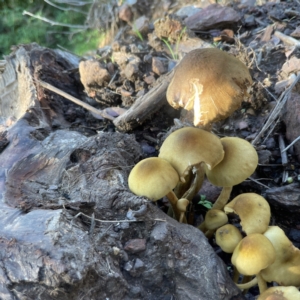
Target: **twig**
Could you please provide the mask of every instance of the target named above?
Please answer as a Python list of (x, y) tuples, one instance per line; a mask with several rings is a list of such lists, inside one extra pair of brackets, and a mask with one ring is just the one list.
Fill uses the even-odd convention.
[(271, 188), (266, 185), (251, 177), (248, 178), (248, 179), (268, 189)]
[(43, 21), (50, 24), (52, 26), (59, 26), (73, 28), (82, 29), (86, 29), (90, 28), (88, 26), (78, 25), (67, 24), (58, 22), (56, 22), (52, 20), (36, 15), (33, 14), (27, 11), (23, 11), (23, 15), (28, 15), (32, 17)]
[(282, 153), (286, 151), (298, 141), (300, 140), (300, 136), (298, 136), (294, 141), (285, 148), (281, 150), (281, 154)]
[[(97, 221), (103, 223), (119, 223), (136, 222), (140, 222), (143, 220), (102, 220), (94, 218), (94, 222), (95, 221)], [(82, 215), (90, 219), (93, 219), (93, 218), (81, 212), (80, 212), (72, 219), (74, 219), (80, 216), (81, 215)], [(161, 219), (153, 219), (153, 221), (167, 222), (165, 221), (167, 220)]]
[[(261, 130), (252, 142), (253, 146), (254, 145), (258, 142), (261, 137), (269, 128), (276, 120), (281, 112), (284, 105), (289, 98), (292, 90), (294, 87), (298, 82), (300, 78), (300, 73), (299, 73), (292, 84), (282, 93), (276, 105), (273, 110), (270, 114), (266, 122)], [(272, 131), (274, 128), (273, 126)]]
[(50, 5), (54, 7), (63, 11), (72, 11), (86, 15), (87, 15), (87, 13), (79, 9), (74, 8), (70, 7), (62, 7), (55, 4), (48, 0), (45, 0), (43, 1)]
[(286, 164), (287, 166), (288, 160), (286, 151), (282, 151), (285, 149), (285, 145), (284, 140), (282, 136), (283, 135), (279, 135), (279, 146), (281, 153), (282, 164), (285, 166)]
[(41, 86), (58, 94), (62, 96), (80, 106), (103, 118), (109, 119), (109, 120), (113, 121), (115, 118), (106, 113), (105, 110), (99, 110), (88, 104), (72, 96), (65, 92), (64, 92), (57, 88), (47, 83), (42, 81), (37, 80), (35, 81), (41, 85)]
[(93, 4), (94, 1), (88, 1), (90, 2), (82, 1), (78, 1), (62, 0), (56, 0), (56, 2), (62, 4), (66, 4), (76, 6), (82, 6), (86, 5)]
[(278, 31), (275, 31), (274, 34), (274, 36), (278, 37), (282, 42), (283, 40), (283, 43), (287, 45), (292, 46), (300, 47), (300, 42), (297, 40)]

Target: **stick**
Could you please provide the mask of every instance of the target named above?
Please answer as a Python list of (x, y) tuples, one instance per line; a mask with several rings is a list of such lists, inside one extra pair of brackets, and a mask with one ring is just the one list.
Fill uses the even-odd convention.
[(266, 122), (261, 130), (252, 142), (252, 145), (254, 145), (258, 142), (261, 137), (277, 119), (284, 105), (289, 98), (292, 90), (294, 87), (298, 82), (300, 78), (300, 73), (299, 73), (294, 81), (281, 95), (276, 105), (273, 110), (270, 114)]
[(121, 131), (129, 131), (141, 124), (154, 113), (157, 111), (166, 103), (165, 98), (167, 89), (173, 75), (173, 72), (171, 72), (166, 75), (161, 77), (160, 83), (155, 87), (150, 90), (147, 94), (143, 96), (138, 98), (135, 102), (125, 113), (118, 117), (113, 121), (114, 125)]
[[(82, 215), (92, 220), (97, 221), (103, 223), (121, 223), (132, 222), (130, 223), (135, 222), (142, 222), (142, 220), (103, 220), (94, 218), (87, 215), (81, 212), (80, 212), (75, 216), (74, 216), (73, 220), (81, 215)], [(153, 221), (167, 222), (165, 221), (167, 220), (161, 219), (153, 219)]]
[(297, 40), (282, 33), (278, 31), (275, 31), (274, 34), (274, 36), (278, 37), (282, 42), (283, 40), (283, 43), (287, 45), (292, 46), (300, 47), (300, 42)]
[(33, 14), (27, 11), (23, 11), (23, 15), (28, 15), (32, 17), (43, 21), (50, 24), (52, 26), (61, 26), (65, 27), (74, 28), (85, 30), (89, 28), (88, 26), (76, 25), (62, 23), (53, 21), (49, 19), (36, 15)]
[(281, 149), (281, 153), (285, 152), (286, 151), (298, 141), (300, 140), (300, 136), (298, 136), (294, 141), (285, 148), (282, 150)]
[(287, 155), (286, 151), (282, 151), (285, 149), (285, 145), (282, 135), (279, 135), (279, 146), (281, 153), (282, 165), (285, 165), (283, 166), (287, 165), (288, 161)]
[(103, 118), (105, 118), (111, 120), (111, 121), (115, 119), (115, 118), (106, 113), (104, 110), (99, 110), (88, 104), (78, 99), (59, 89), (43, 81), (36, 80), (36, 82), (40, 84), (41, 86), (58, 94), (80, 106)]

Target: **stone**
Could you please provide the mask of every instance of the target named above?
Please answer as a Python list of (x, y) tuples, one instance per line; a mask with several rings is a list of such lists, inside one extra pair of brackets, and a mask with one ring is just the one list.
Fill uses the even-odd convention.
[(127, 241), (124, 246), (124, 250), (131, 253), (138, 253), (144, 251), (146, 248), (146, 240), (144, 239), (134, 239)]
[(207, 30), (212, 28), (221, 27), (226, 27), (230, 25), (236, 24), (241, 18), (240, 14), (230, 7), (224, 6), (217, 4), (212, 4), (207, 7), (185, 19), (186, 26), (192, 30)]

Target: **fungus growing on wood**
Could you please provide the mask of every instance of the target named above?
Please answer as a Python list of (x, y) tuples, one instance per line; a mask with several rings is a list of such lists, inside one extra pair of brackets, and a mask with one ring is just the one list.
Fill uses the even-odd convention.
[(192, 167), (204, 162), (208, 170), (212, 169), (223, 159), (224, 155), (223, 145), (222, 144), (217, 136), (211, 133), (201, 129), (192, 127), (185, 127), (172, 132), (165, 140), (160, 149), (159, 157), (169, 161), (170, 163), (178, 173), (180, 177), (180, 180), (184, 182), (184, 178)]
[(261, 275), (261, 271), (271, 265), (275, 260), (275, 250), (271, 242), (264, 235), (257, 233), (249, 234), (249, 235), (242, 239), (234, 250), (231, 260), (233, 265), (236, 267), (240, 274), (248, 276), (252, 275), (256, 275), (260, 292), (260, 293), (264, 292), (267, 288), (266, 282)]
[(248, 91), (253, 83), (248, 69), (240, 60), (229, 54), (216, 48), (206, 48), (204, 49), (196, 49), (188, 53), (182, 60), (176, 68), (175, 72), (167, 91), (167, 99), (170, 105), (175, 108), (183, 107), (187, 110), (194, 110), (194, 126), (200, 125), (205, 126), (217, 121), (228, 117), (241, 106), (241, 102), (248, 96)]
[(169, 162), (161, 158), (155, 157), (150, 157), (152, 158), (147, 158), (137, 163), (131, 171), (128, 178), (128, 184), (131, 191), (135, 194), (139, 196), (144, 196), (148, 198), (152, 201), (156, 201), (161, 198), (165, 196), (167, 197), (173, 209), (176, 218), (178, 221), (180, 214), (176, 206), (178, 200), (176, 196), (173, 191), (179, 180), (179, 176), (175, 169), (171, 166)]
[(255, 170), (257, 166), (258, 162), (258, 156), (256, 151), (250, 143), (243, 139), (236, 137), (225, 137), (220, 139), (224, 149), (225, 153), (223, 160), (217, 165), (211, 169), (206, 168), (206, 174), (209, 181), (214, 185), (223, 187), (222, 191), (219, 197), (215, 203), (214, 202), (213, 208), (218, 209), (223, 209), (227, 202), (230, 196), (231, 191), (233, 186), (238, 184), (242, 182), (252, 174)]
[(215, 235), (216, 239), (216, 243), (224, 252), (229, 253), (233, 253), (234, 250), (243, 237), (239, 230), (234, 225), (230, 224), (227, 224), (217, 229)]
[(238, 214), (240, 218), (243, 231), (247, 234), (254, 233), (264, 233), (268, 229), (269, 221), (270, 223), (271, 213), (269, 203), (261, 196), (255, 193), (243, 193), (234, 198), (234, 199), (223, 208), (226, 213), (233, 213)]
[(299, 290), (296, 287), (292, 286), (285, 287), (283, 286), (274, 286), (276, 287), (271, 287), (269, 288), (259, 296), (257, 300), (300, 300), (300, 294)]
[(261, 274), (264, 279), (268, 282), (276, 281), (279, 285), (288, 286), (300, 286), (300, 250), (294, 246), (285, 234), (283, 230), (277, 226), (270, 226), (264, 234), (270, 241), (275, 249), (276, 257), (274, 263), (267, 267)]

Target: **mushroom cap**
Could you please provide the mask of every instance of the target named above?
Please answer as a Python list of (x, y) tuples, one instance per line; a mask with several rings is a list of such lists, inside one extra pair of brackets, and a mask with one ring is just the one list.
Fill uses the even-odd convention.
[(217, 209), (212, 209), (208, 211), (207, 212), (205, 216), (205, 227), (209, 230), (214, 230), (222, 226), (228, 222), (228, 218), (226, 214), (222, 211)]
[(177, 184), (179, 180), (179, 176), (175, 169), (171, 166), (169, 162), (161, 158), (155, 157), (150, 157), (152, 158), (147, 158), (137, 163), (131, 171), (128, 178), (128, 184), (131, 191), (135, 194), (139, 196), (144, 196), (148, 198), (153, 201), (155, 201), (163, 197), (169, 193)]
[(240, 183), (250, 176), (255, 170), (257, 166), (258, 162), (258, 156), (256, 151), (250, 143), (243, 139), (236, 137), (225, 137), (220, 139), (224, 149), (225, 153), (223, 160), (215, 167), (212, 170), (206, 169), (206, 174), (208, 178), (211, 183), (217, 186), (226, 187), (230, 187), (236, 185)]
[(248, 90), (251, 87), (252, 81), (248, 68), (239, 60), (233, 56), (216, 48), (207, 48), (203, 49), (196, 49), (186, 54), (177, 67), (176, 66), (175, 72), (167, 91), (167, 99), (170, 105), (175, 108), (183, 107), (187, 110), (194, 110), (194, 126), (202, 125), (205, 126), (212, 123), (230, 116), (235, 110), (239, 108), (244, 98), (248, 96)]
[(227, 224), (217, 229), (215, 236), (216, 240), (216, 244), (219, 245), (222, 250), (227, 253), (233, 253), (234, 250), (243, 237), (239, 230), (233, 225), (231, 224)]
[(231, 213), (233, 212), (239, 216), (241, 221), (242, 229), (247, 235), (251, 233), (264, 233), (268, 229), (269, 221), (270, 223), (271, 213), (269, 203), (261, 196), (255, 193), (243, 193), (234, 198), (234, 199), (223, 208), (226, 213)]
[(260, 295), (257, 300), (300, 300), (300, 294), (299, 290), (296, 287), (292, 286), (286, 286), (288, 287), (280, 286), (277, 286), (269, 288)]
[(276, 256), (274, 263), (269, 266), (261, 272), (261, 276), (267, 281), (270, 282), (274, 281), (281, 285), (288, 286), (300, 286), (300, 250), (294, 246), (290, 240), (287, 237), (282, 229), (277, 226), (270, 226), (264, 234), (271, 242), (273, 245), (275, 250)]
[(159, 157), (169, 161), (181, 177), (185, 175), (184, 173), (191, 167), (204, 161), (208, 169), (214, 168), (224, 157), (224, 152), (222, 144), (217, 136), (209, 132), (202, 129), (191, 127), (185, 127), (172, 132), (165, 140), (160, 149)]
[(272, 244), (264, 235), (258, 233), (250, 234), (242, 239), (234, 250), (231, 260), (233, 265), (235, 265), (237, 269), (241, 274), (246, 275), (254, 275), (259, 274), (260, 271), (266, 268), (275, 261), (275, 250)]
[(182, 198), (178, 200), (176, 205), (177, 209), (181, 212), (186, 212), (186, 209), (189, 204), (189, 200), (185, 198)]

